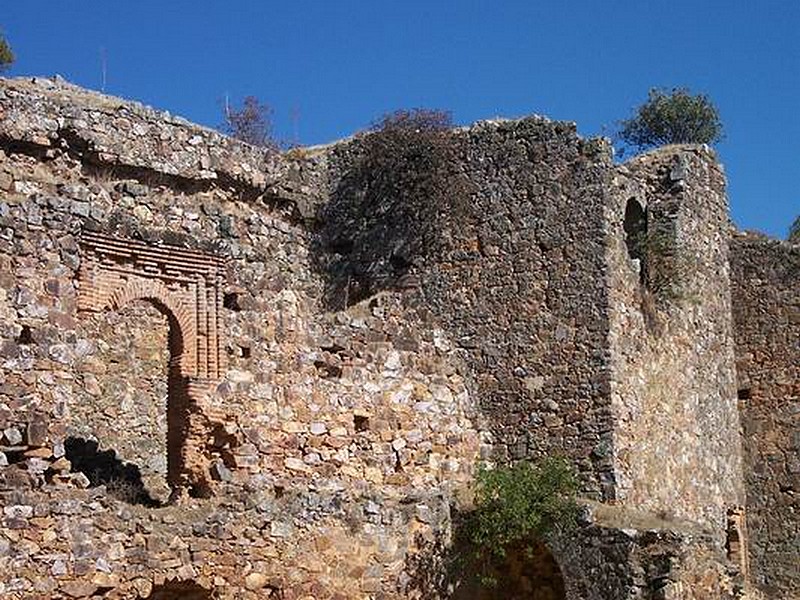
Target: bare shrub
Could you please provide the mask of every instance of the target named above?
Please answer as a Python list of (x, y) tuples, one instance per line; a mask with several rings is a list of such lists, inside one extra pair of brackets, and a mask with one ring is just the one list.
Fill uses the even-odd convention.
[(278, 149), (278, 145), (273, 136), (271, 115), (272, 117), (272, 110), (267, 104), (260, 102), (256, 96), (246, 96), (239, 107), (231, 107), (226, 105), (224, 111), (224, 121), (221, 127), (224, 132), (234, 138), (254, 146), (276, 151)]

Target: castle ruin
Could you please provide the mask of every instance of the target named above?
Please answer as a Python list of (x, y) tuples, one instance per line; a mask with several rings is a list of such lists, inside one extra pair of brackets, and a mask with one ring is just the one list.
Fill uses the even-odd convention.
[[(448, 202), (415, 215), (364, 162), (365, 137), (275, 155), (153, 109), (46, 79), (0, 81), (0, 597), (8, 600), (84, 598), (350, 600), (358, 599), (502, 597), (486, 590), (473, 594), (447, 564), (458, 512), (466, 508), (476, 464), (564, 455), (579, 472), (583, 510), (577, 530), (550, 538), (531, 556), (515, 557), (513, 597), (555, 600), (800, 598), (800, 246), (732, 229), (723, 172), (709, 148), (669, 146), (616, 165), (605, 141), (580, 138), (573, 124), (539, 118), (483, 122), (452, 132), (458, 148), (442, 179)], [(393, 173), (392, 186), (414, 186), (413, 174)]]

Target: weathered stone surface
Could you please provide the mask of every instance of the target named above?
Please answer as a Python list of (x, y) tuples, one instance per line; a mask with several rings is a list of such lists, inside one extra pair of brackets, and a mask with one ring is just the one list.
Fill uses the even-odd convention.
[[(651, 512), (668, 511), (672, 516), (707, 523), (723, 531), (730, 508), (744, 506), (741, 451), (734, 432), (740, 429), (735, 399), (736, 390), (731, 313), (728, 237), (730, 228), (723, 173), (712, 160), (708, 149), (667, 147), (633, 159), (620, 168), (615, 183), (615, 208), (617, 235), (607, 256), (610, 263), (610, 332), (612, 363), (610, 390), (615, 426), (612, 444), (595, 446), (593, 460), (615, 464), (617, 501)], [(628, 214), (632, 207), (644, 209), (650, 249), (634, 260), (629, 246), (633, 233), (627, 233), (618, 216)], [(693, 176), (684, 178), (680, 191), (665, 183), (664, 175), (677, 169)]]
[(744, 433), (745, 475), (751, 575), (754, 583), (770, 597), (789, 598), (800, 595), (800, 491), (800, 317), (800, 246), (746, 233), (734, 236), (731, 259), (734, 285), (732, 291), (736, 339), (736, 354), (739, 400)]
[[(724, 181), (712, 154), (701, 148), (673, 148), (616, 166), (604, 142), (579, 138), (574, 125), (532, 118), (481, 123), (453, 134), (459, 149), (452, 176), (474, 205), (457, 219), (441, 216), (442, 251), (421, 255), (392, 195), (375, 197), (371, 174), (358, 171), (363, 139), (274, 156), (160, 112), (49, 80), (3, 80), (0, 105), (0, 231), (0, 443), (6, 464), (0, 461), (0, 596), (10, 599), (86, 597), (100, 591), (109, 598), (212, 594), (220, 598), (436, 598), (446, 596), (446, 540), (452, 539), (451, 504), (467, 494), (476, 461), (535, 458), (556, 452), (568, 456), (581, 474), (582, 496), (619, 506), (594, 505), (575, 534), (549, 542), (568, 598), (732, 598), (747, 566), (730, 551), (747, 546), (746, 532), (726, 522), (726, 511), (743, 504), (739, 427), (736, 413)], [(700, 260), (686, 281), (692, 299), (648, 307), (640, 276), (653, 266), (627, 253), (625, 207), (631, 197), (644, 199), (654, 220), (667, 219), (677, 242)], [(784, 441), (757, 451), (791, 475), (800, 468)], [(762, 376), (796, 388), (797, 372), (770, 364)], [(757, 355), (766, 334), (756, 332), (740, 359)], [(796, 305), (796, 290), (774, 299), (775, 308)], [(770, 544), (758, 542), (757, 561), (770, 562)], [(770, 484), (791, 480), (777, 471), (762, 478)]]

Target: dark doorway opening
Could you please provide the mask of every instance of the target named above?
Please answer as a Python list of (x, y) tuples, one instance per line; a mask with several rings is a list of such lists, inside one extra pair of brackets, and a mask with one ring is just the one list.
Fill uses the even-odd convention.
[[(501, 564), (494, 565), (481, 577), (468, 575), (456, 588), (452, 597), (456, 600), (566, 600), (565, 586), (561, 570), (552, 554), (545, 544), (538, 542), (530, 544), (519, 544), (507, 549), (505, 559)], [(487, 584), (488, 579), (493, 581), (492, 585)]]

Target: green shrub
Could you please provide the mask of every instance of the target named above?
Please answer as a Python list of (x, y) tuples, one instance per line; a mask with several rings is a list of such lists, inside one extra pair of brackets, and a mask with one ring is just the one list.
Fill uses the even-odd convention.
[(494, 585), (493, 573), (498, 572), (498, 567), (505, 558), (508, 549), (521, 547), (531, 552), (537, 543), (556, 531), (565, 531), (574, 527), (579, 510), (575, 497), (578, 489), (578, 479), (573, 468), (566, 460), (559, 458), (548, 458), (536, 463), (522, 462), (509, 466), (492, 469), (480, 468), (476, 476), (475, 509), (468, 517), (464, 525), (464, 534), (469, 546), (468, 559), (483, 584)]

